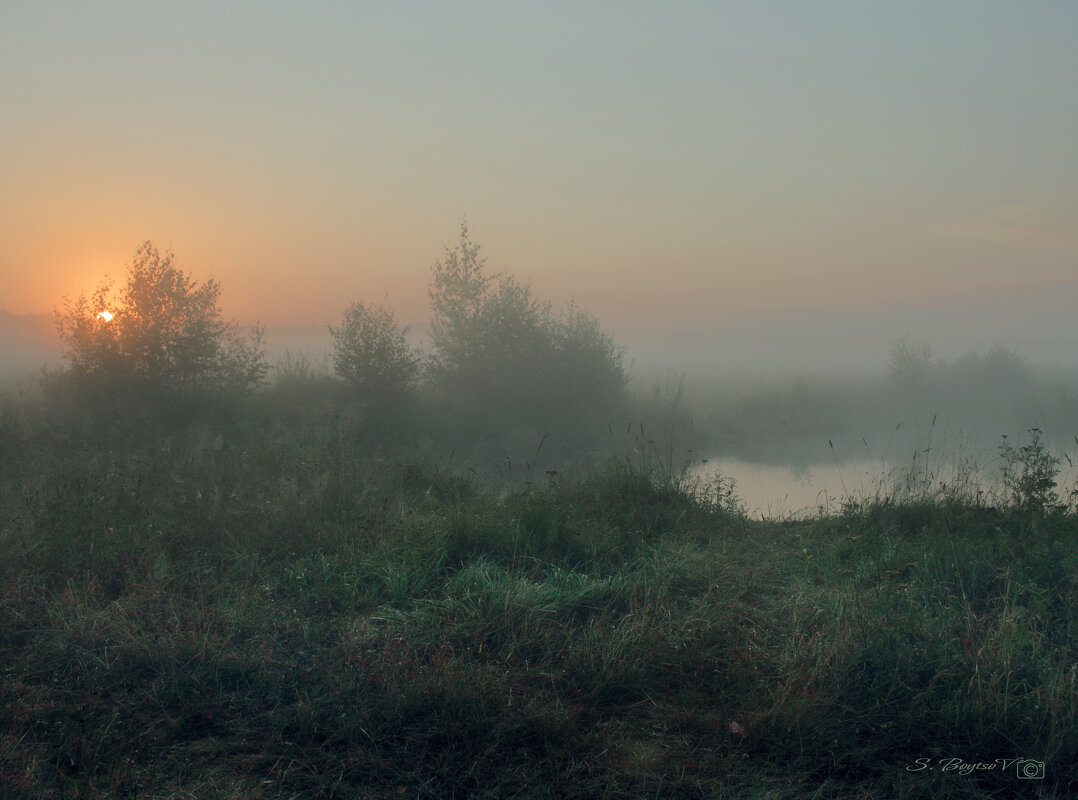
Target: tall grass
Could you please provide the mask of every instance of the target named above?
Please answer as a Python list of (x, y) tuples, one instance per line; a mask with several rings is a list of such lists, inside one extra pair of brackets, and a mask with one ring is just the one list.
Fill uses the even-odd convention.
[(28, 408), (5, 429), (22, 456), (0, 462), (0, 656), (0, 795), (15, 798), (108, 797), (741, 797), (778, 798), (1074, 796), (1078, 789), (1078, 526), (1072, 506), (989, 503), (963, 491), (881, 494), (827, 516), (780, 523), (745, 519), (721, 487), (693, 484), (679, 467), (682, 449), (657, 444), (638, 423), (614, 455), (593, 465), (531, 470), (520, 480), (485, 483), (463, 462), (365, 434), (363, 418), (328, 400), (283, 413), (273, 397), (161, 424), (81, 423)]

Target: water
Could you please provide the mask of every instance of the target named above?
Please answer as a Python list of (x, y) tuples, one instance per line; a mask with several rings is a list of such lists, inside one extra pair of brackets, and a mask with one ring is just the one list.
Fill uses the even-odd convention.
[(734, 493), (743, 504), (750, 516), (777, 519), (809, 516), (821, 510), (838, 510), (845, 500), (875, 495), (882, 479), (891, 471), (887, 464), (878, 460), (863, 459), (844, 463), (814, 463), (795, 467), (763, 464), (728, 458), (719, 458), (700, 465), (694, 472), (705, 480), (719, 475), (735, 481)]
[[(989, 499), (1000, 491), (997, 461), (979, 469), (972, 461), (956, 459), (896, 465), (880, 459), (863, 458), (840, 462), (834, 459), (795, 466), (765, 464), (729, 458), (714, 458), (693, 468), (696, 477), (709, 481), (718, 474), (735, 482), (734, 493), (751, 517), (777, 520), (810, 516), (839, 510), (844, 502), (865, 500), (876, 497), (932, 497), (942, 489), (955, 488), (965, 496), (975, 496), (979, 491)], [(1063, 460), (1056, 490), (1064, 501), (1078, 481), (1078, 468)]]

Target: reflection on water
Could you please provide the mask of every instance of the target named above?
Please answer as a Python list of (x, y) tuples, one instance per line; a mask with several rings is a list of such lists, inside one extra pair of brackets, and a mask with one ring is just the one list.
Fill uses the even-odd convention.
[(883, 478), (892, 471), (886, 463), (876, 460), (849, 461), (844, 464), (822, 463), (794, 466), (777, 466), (723, 458), (710, 460), (697, 468), (696, 475), (706, 480), (718, 475), (735, 480), (735, 493), (751, 516), (778, 519), (807, 516), (823, 510), (838, 510), (846, 499), (875, 496)]
[[(718, 457), (699, 465), (692, 470), (696, 477), (709, 481), (720, 475), (735, 481), (734, 492), (750, 516), (781, 520), (837, 511), (848, 501), (859, 501), (873, 498), (935, 496), (938, 492), (952, 489), (967, 497), (981, 495), (990, 499), (999, 491), (998, 462), (981, 471), (970, 461), (941, 461), (937, 464), (912, 462), (901, 468), (879, 459), (819, 462), (795, 466), (782, 466)], [(1057, 486), (1063, 500), (1078, 480), (1078, 468), (1063, 460)]]

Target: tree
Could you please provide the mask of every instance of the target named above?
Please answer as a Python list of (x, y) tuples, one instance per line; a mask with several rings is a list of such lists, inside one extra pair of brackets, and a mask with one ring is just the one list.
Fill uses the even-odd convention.
[(892, 379), (899, 387), (913, 388), (922, 386), (938, 365), (933, 349), (929, 344), (914, 345), (907, 337), (903, 336), (891, 344), (886, 366)]
[(553, 343), (549, 333), (550, 306), (535, 299), (529, 286), (520, 283), (510, 276), (504, 276), (485, 293), (479, 310), (468, 329), (468, 340), (472, 345), (470, 356), (453, 377), (457, 385), (464, 385), (469, 396), (477, 396), (487, 403), (524, 409), (543, 396), (553, 374)]
[(129, 268), (126, 285), (114, 298), (109, 281), (101, 283), (90, 301), (83, 293), (74, 301), (65, 300), (65, 310), (54, 312), (63, 355), (73, 376), (108, 382), (128, 381), (171, 391), (253, 388), (263, 380), (268, 369), (262, 344), (263, 330), (257, 326), (245, 336), (235, 323), (223, 322), (217, 302), (221, 286), (212, 279), (197, 283), (176, 267), (172, 253), (162, 254), (148, 241), (139, 247)]
[(986, 353), (983, 359), (983, 367), (986, 379), (998, 386), (1009, 385), (1018, 387), (1030, 380), (1030, 373), (1026, 362), (1016, 351), (1002, 344), (997, 344)]
[(555, 350), (555, 363), (560, 374), (558, 383), (564, 403), (576, 406), (588, 405), (601, 409), (614, 407), (624, 396), (628, 377), (624, 363), (624, 352), (601, 327), (598, 319), (571, 303), (569, 308), (561, 313), (551, 328)]
[(557, 316), (549, 303), (536, 299), (530, 287), (509, 276), (487, 274), (479, 246), (471, 241), (466, 224), (462, 225), (460, 244), (434, 265), (430, 290), (433, 318), (431, 328), (433, 352), (429, 361), (434, 382), (458, 398), (487, 407), (531, 416), (580, 415), (580, 411), (607, 411), (623, 396), (627, 379), (620, 350), (598, 324), (597, 320), (574, 306)]
[(408, 394), (412, 389), (419, 372), (419, 359), (406, 340), (407, 328), (398, 326), (392, 310), (383, 306), (367, 306), (360, 302), (355, 302), (345, 310), (340, 328), (328, 328), (334, 340), (335, 349), (333, 359), (336, 373), (371, 400), (392, 400)]
[(433, 316), (430, 331), (434, 350), (429, 363), (431, 371), (441, 383), (469, 383), (475, 376), (470, 374), (481, 357), (480, 352), (483, 346), (479, 320), (490, 284), (495, 277), (485, 274), (485, 260), (479, 256), (480, 247), (469, 239), (467, 224), (461, 224), (461, 242), (456, 249), (446, 248), (444, 258), (434, 264), (429, 294)]

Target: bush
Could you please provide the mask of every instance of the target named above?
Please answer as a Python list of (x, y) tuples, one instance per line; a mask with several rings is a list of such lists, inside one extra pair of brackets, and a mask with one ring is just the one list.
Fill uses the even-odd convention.
[(1050, 453), (1046, 442), (1042, 438), (1042, 430), (1031, 427), (1029, 442), (1016, 449), (1005, 436), (999, 447), (1001, 462), (1001, 477), (1011, 505), (1018, 510), (1040, 514), (1056, 510), (1060, 507), (1060, 498), (1057, 489), (1057, 479), (1060, 472), (1060, 459)]
[(399, 326), (391, 309), (381, 306), (367, 306), (359, 301), (346, 308), (340, 328), (329, 328), (334, 340), (333, 362), (337, 374), (369, 400), (378, 401), (392, 401), (410, 393), (418, 376), (419, 359), (406, 340), (407, 329)]

